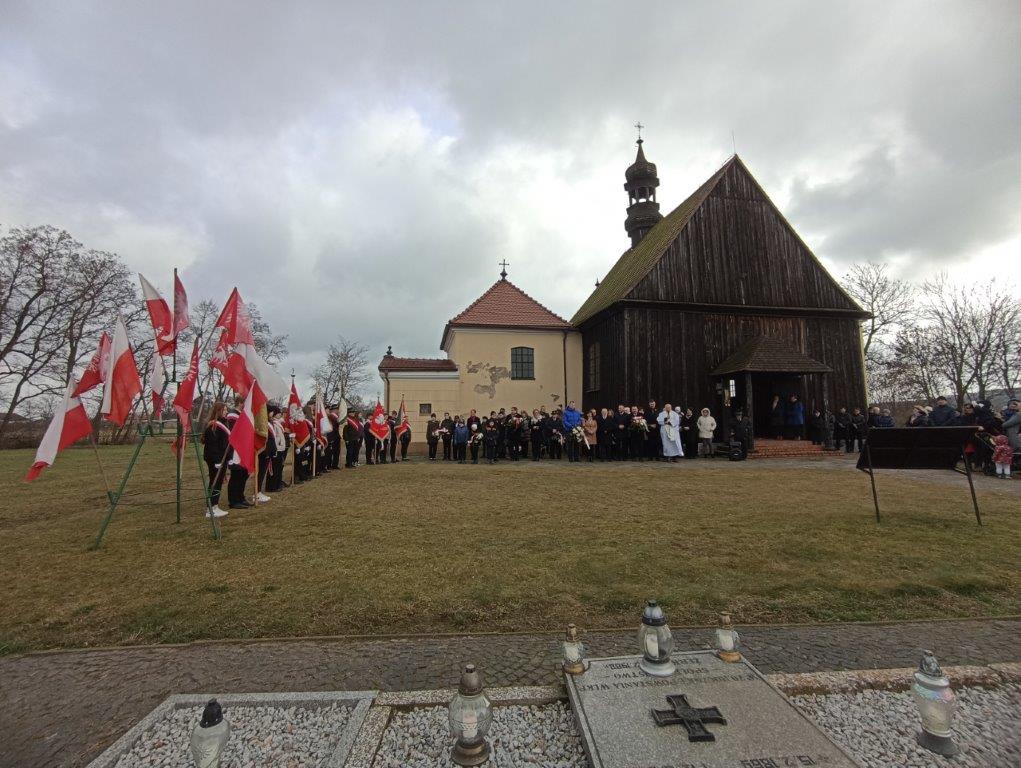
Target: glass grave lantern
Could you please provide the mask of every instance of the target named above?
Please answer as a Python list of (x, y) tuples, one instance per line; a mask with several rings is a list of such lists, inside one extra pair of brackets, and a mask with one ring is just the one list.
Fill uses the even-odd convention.
[(584, 673), (587, 669), (584, 659), (585, 647), (579, 638), (579, 634), (576, 625), (568, 623), (563, 644), (563, 657), (562, 670), (567, 674), (576, 675)]
[(639, 665), (642, 670), (651, 676), (666, 677), (674, 674), (676, 668), (671, 659), (671, 653), (673, 649), (673, 638), (665, 614), (656, 601), (648, 601), (643, 613), (638, 634), (638, 641), (642, 656)]
[(722, 611), (719, 615), (719, 625), (715, 632), (716, 648), (716, 654), (722, 661), (734, 663), (739, 661), (743, 658), (738, 650), (740, 642), (738, 632), (732, 627), (730, 614)]
[(466, 664), (463, 669), (458, 690), (450, 702), (448, 716), (451, 734), (456, 740), (450, 754), (452, 762), (460, 766), (476, 766), (488, 761), (490, 754), (490, 746), (486, 738), (492, 723), (492, 708), (491, 703), (485, 694), (481, 675), (473, 664)]
[(223, 718), (221, 705), (214, 699), (208, 702), (204, 709), (199, 723), (192, 732), (190, 741), (191, 753), (197, 768), (219, 768), (223, 750), (229, 738), (231, 730), (229, 722)]
[(953, 756), (961, 750), (952, 737), (952, 726), (957, 707), (957, 700), (948, 679), (943, 673), (932, 651), (925, 650), (918, 669), (914, 674), (914, 681), (911, 691), (920, 715), (922, 728), (916, 737), (918, 743), (925, 748), (940, 755)]

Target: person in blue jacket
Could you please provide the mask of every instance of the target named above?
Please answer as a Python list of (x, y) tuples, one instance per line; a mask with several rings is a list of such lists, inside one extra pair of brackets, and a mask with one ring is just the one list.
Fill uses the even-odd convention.
[(568, 458), (570, 462), (576, 462), (580, 460), (579, 455), (579, 442), (575, 437), (573, 433), (574, 428), (581, 426), (583, 419), (582, 415), (577, 409), (574, 401), (570, 401), (563, 413), (562, 420), (564, 430), (564, 434)]
[(452, 440), (453, 444), (454, 458), (459, 464), (466, 464), (466, 459), (467, 446), (470, 435), (469, 428), (460, 415), (456, 415)]
[(805, 420), (804, 408), (797, 395), (791, 394), (785, 410), (785, 429), (788, 439), (802, 440)]

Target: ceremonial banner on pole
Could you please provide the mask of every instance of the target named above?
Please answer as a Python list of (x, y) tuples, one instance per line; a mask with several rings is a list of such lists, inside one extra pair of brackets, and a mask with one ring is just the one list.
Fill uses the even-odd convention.
[(292, 382), (288, 404), (284, 418), (284, 426), (292, 433), (295, 446), (300, 447), (306, 443), (310, 436), (310, 428), (308, 422), (305, 418), (295, 384)]
[(407, 415), (405, 401), (403, 394), (397, 418), (397, 425), (395, 428), (395, 437), (399, 439), (404, 433), (410, 430), (410, 424)]
[(175, 268), (174, 275), (174, 299), (173, 322), (173, 338), (175, 342), (179, 337), (181, 331), (189, 327), (190, 323), (188, 301), (184, 287)]
[(255, 472), (256, 462), (256, 438), (253, 411), (253, 397), (256, 387), (252, 387), (246, 398), (242, 409), (235, 421), (230, 433), (228, 440), (235, 452), (238, 462), (242, 466), (250, 473)]
[(96, 352), (90, 361), (72, 396), (77, 397), (89, 391), (105, 381), (105, 377), (111, 350), (111, 340), (108, 334), (104, 331), (102, 335)]
[(199, 341), (196, 337), (188, 370), (184, 379), (179, 385), (173, 401), (173, 407), (178, 417), (181, 428), (180, 446), (176, 439), (173, 446), (176, 453), (183, 445), (184, 437), (191, 429), (191, 413), (194, 400), (194, 394), (198, 378), (199, 356)]
[(167, 303), (153, 286), (139, 272), (139, 277), (145, 302), (154, 331), (159, 355), (169, 355), (174, 353), (176, 349), (176, 342), (173, 332), (174, 324), (170, 309)]
[(153, 417), (158, 420), (162, 421), (162, 413), (165, 402), (163, 394), (166, 381), (166, 370), (161, 356), (158, 352), (154, 351), (151, 357), (150, 368), (148, 382), (150, 387), (153, 407)]
[(324, 405), (320, 388), (317, 384), (314, 410), (316, 437), (322, 444), (326, 444), (325, 435), (333, 431), (333, 427), (330, 421)]
[(369, 428), (370, 433), (379, 440), (382, 441), (389, 438), (390, 432), (385, 411), (378, 399), (374, 410)]
[(121, 427), (128, 416), (134, 398), (142, 392), (142, 385), (129, 342), (123, 318), (118, 317), (114, 332), (105, 377), (105, 388), (101, 411), (106, 418)]
[(26, 481), (32, 481), (47, 467), (54, 463), (57, 453), (80, 439), (89, 435), (92, 431), (91, 423), (80, 400), (73, 394), (77, 388), (77, 383), (73, 378), (68, 383), (62, 403), (58, 406), (38, 448), (35, 460), (25, 477)]

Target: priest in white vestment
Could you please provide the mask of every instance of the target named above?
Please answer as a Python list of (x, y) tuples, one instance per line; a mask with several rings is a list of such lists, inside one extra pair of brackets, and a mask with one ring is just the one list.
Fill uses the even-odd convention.
[(657, 416), (657, 422), (661, 427), (660, 432), (664, 457), (672, 459), (683, 456), (683, 451), (680, 432), (680, 416), (678, 412), (673, 410), (670, 403), (664, 405), (664, 410)]

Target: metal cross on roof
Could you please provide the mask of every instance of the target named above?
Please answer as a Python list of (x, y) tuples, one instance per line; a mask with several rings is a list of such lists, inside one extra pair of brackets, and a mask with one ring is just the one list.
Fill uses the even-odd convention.
[(501, 274), (500, 272), (501, 279), (506, 279), (507, 275), (506, 267), (510, 265), (504, 260), (499, 263), (502, 268)]
[(638, 131), (638, 143), (642, 142), (641, 132), (644, 127), (646, 127), (639, 122), (636, 122), (635, 126)]
[(705, 723), (710, 723), (726, 725), (727, 721), (716, 706), (701, 708), (691, 707), (685, 694), (667, 695), (666, 699), (673, 709), (667, 710), (660, 710), (652, 709), (652, 714), (657, 726), (680, 724), (686, 729), (689, 742), (714, 742), (716, 737), (705, 728)]

